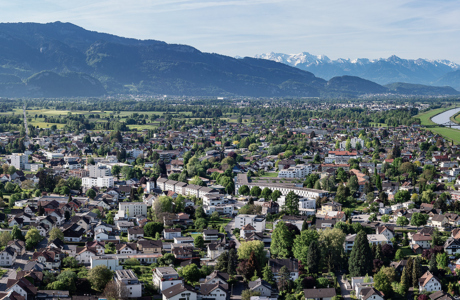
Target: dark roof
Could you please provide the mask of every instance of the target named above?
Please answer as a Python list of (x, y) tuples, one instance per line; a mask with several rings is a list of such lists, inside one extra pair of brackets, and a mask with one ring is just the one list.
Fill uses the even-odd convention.
[(183, 292), (188, 291), (196, 293), (191, 286), (179, 284), (178, 284), (162, 291), (163, 296), (167, 298), (170, 298), (175, 296)]
[(290, 259), (269, 259), (269, 265), (274, 273), (278, 273), (283, 266), (286, 266), (290, 273), (291, 272), (298, 272), (299, 270), (298, 264), (298, 260), (293, 258), (288, 258)]
[(211, 292), (218, 288), (222, 289), (225, 293), (228, 293), (228, 284), (225, 284), (217, 283), (215, 284), (201, 284), (200, 287), (200, 291), (202, 295), (207, 295)]
[(304, 292), (305, 298), (331, 298), (335, 296), (336, 296), (336, 292), (334, 288), (323, 288), (319, 289), (313, 288), (315, 289), (304, 289)]

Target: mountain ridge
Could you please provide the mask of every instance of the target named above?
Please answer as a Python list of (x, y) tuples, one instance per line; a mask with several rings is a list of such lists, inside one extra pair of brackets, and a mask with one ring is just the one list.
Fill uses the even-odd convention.
[[(129, 94), (133, 93), (153, 95), (220, 96), (283, 97), (358, 97), (370, 94), (398, 93), (374, 82), (354, 76), (339, 76), (327, 81), (311, 72), (270, 60), (250, 57), (235, 58), (219, 54), (202, 52), (192, 46), (177, 44), (168, 44), (162, 41), (132, 39), (88, 30), (70, 23), (55, 22), (46, 24), (30, 23), (0, 23), (0, 96), (36, 97), (97, 96), (104, 94)], [(408, 85), (403, 92), (423, 91), (423, 93), (433, 93), (431, 87), (412, 89)], [(456, 90), (439, 88), (436, 92), (448, 95), (457, 94)]]
[(287, 54), (271, 52), (254, 56), (257, 58), (272, 60), (302, 69), (313, 73), (318, 76), (327, 80), (334, 77), (343, 75), (356, 76), (373, 81), (382, 85), (403, 81), (408, 83), (429, 85), (436, 84), (444, 76), (449, 73), (460, 69), (460, 64), (448, 60), (412, 59), (403, 59), (395, 55), (385, 58), (374, 59), (360, 58), (354, 60), (341, 58), (333, 60), (324, 55), (315, 55), (305, 52), (294, 54)]

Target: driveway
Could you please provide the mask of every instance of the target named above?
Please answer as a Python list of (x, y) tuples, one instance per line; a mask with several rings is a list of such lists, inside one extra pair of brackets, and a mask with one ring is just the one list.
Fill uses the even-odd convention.
[(351, 298), (350, 294), (351, 290), (347, 289), (347, 281), (342, 278), (342, 274), (339, 273), (335, 275), (337, 276), (340, 286), (341, 292), (343, 299), (351, 299)]
[(232, 232), (233, 232), (234, 227), (235, 219), (233, 219), (226, 225), (225, 230), (227, 232), (227, 236), (230, 236), (230, 240), (234, 241), (236, 243), (236, 247), (237, 249), (240, 245), (240, 243), (236, 237)]

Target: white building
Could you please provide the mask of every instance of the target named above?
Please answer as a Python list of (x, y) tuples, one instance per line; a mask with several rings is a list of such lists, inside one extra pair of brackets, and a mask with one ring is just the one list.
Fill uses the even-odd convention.
[(86, 167), (89, 172), (89, 177), (96, 177), (94, 178), (101, 177), (110, 176), (111, 174), (111, 170), (105, 166), (94, 165), (90, 165)]
[(119, 203), (119, 207), (118, 216), (120, 217), (124, 216), (125, 217), (133, 218), (137, 216), (147, 216), (147, 206), (145, 203), (141, 202), (121, 202)]
[(129, 292), (129, 298), (138, 298), (142, 297), (142, 285), (132, 270), (117, 270), (114, 275), (114, 279), (116, 283), (120, 285), (121, 283), (125, 285)]
[(98, 178), (90, 177), (83, 177), (82, 180), (82, 186), (88, 188), (95, 187), (106, 188), (113, 187), (114, 185), (114, 177), (112, 176), (108, 176), (104, 177), (96, 177)]
[(185, 286), (181, 284), (182, 285), (177, 285), (169, 288), (162, 291), (162, 300), (197, 300), (197, 294), (191, 287)]
[[(360, 143), (361, 148), (364, 148), (364, 141), (362, 139), (355, 137), (354, 137), (350, 139), (351, 148), (357, 149), (356, 148), (358, 143), (359, 145)], [(341, 149), (345, 149), (346, 147), (346, 140), (340, 143), (340, 147)]]
[(10, 267), (15, 263), (16, 259), (16, 254), (17, 256), (16, 250), (15, 252), (13, 247), (7, 246), (4, 250), (0, 252), (0, 266), (5, 267)]
[(26, 155), (22, 153), (15, 153), (10, 156), (11, 161), (11, 165), (15, 167), (18, 170), (25, 170), (27, 168), (28, 162), (28, 155)]
[(256, 232), (261, 232), (265, 231), (265, 218), (261, 217), (259, 217), (256, 215), (240, 214), (235, 217), (235, 228), (239, 228), (240, 229), (245, 226), (245, 225), (250, 224), (255, 228)]
[(307, 165), (301, 164), (299, 165), (293, 166), (286, 169), (281, 170), (278, 174), (278, 177), (283, 178), (304, 178), (309, 175), (312, 171), (312, 169), (311, 165)]
[(429, 292), (440, 291), (441, 289), (441, 281), (428, 271), (419, 279), (419, 291), (422, 292)]
[(96, 266), (103, 265), (107, 267), (110, 270), (114, 271), (123, 269), (123, 267), (119, 265), (119, 262), (117, 257), (109, 256), (91, 256), (93, 257), (90, 257), (91, 264), (90, 262), (91, 269), (95, 268)]
[(180, 279), (179, 274), (171, 267), (158, 267), (154, 269), (153, 274), (153, 284), (161, 291), (168, 289), (176, 285), (180, 285), (184, 282)]

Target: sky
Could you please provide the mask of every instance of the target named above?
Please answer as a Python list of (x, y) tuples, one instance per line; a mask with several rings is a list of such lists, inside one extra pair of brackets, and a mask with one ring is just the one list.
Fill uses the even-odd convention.
[(291, 54), (303, 52), (319, 55), (327, 55), (330, 59), (345, 58), (384, 58), (394, 55), (405, 58), (448, 59), (460, 64), (460, 1), (455, 0), (270, 0), (89, 0), (0, 0), (0, 22), (34, 22), (45, 23), (57, 21), (70, 22), (89, 30), (104, 32), (126, 37), (160, 40), (169, 43), (186, 44), (206, 52), (213, 52), (231, 56), (250, 56), (271, 52)]

